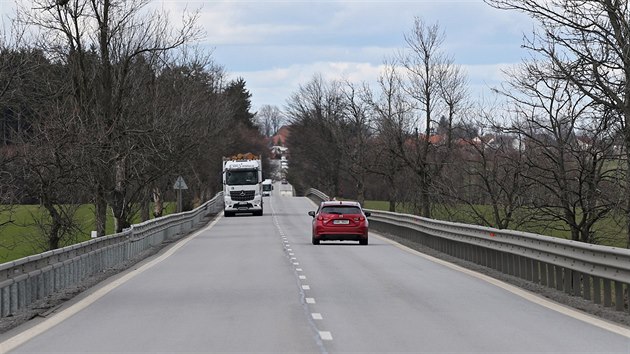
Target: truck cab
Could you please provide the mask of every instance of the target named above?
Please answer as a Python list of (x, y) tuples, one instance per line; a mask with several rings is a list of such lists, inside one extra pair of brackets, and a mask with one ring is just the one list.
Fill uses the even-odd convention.
[(249, 154), (239, 155), (227, 158), (223, 158), (223, 175), (224, 197), (224, 215), (227, 217), (235, 215), (237, 213), (252, 213), (255, 215), (263, 215), (262, 184), (262, 166), (260, 157)]
[(273, 189), (272, 179), (266, 179), (265, 181), (264, 179), (262, 186), (263, 192), (263, 196), (271, 196), (271, 192)]

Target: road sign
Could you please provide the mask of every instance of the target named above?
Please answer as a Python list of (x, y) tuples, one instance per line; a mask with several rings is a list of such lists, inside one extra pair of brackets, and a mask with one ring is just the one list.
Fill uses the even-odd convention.
[(173, 188), (176, 190), (183, 190), (188, 189), (188, 188), (182, 176), (179, 176), (176, 181)]

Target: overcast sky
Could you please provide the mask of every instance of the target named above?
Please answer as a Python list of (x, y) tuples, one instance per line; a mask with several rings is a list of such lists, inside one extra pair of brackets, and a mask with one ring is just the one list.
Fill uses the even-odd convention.
[[(254, 111), (266, 103), (283, 108), (288, 97), (317, 73), (328, 79), (345, 79), (372, 82), (376, 79), (380, 66), (385, 58), (394, 56), (404, 45), (404, 34), (411, 30), (416, 15), (429, 23), (439, 23), (446, 36), (443, 49), (468, 72), (472, 95), (481, 95), (487, 87), (499, 84), (502, 79), (501, 68), (521, 61), (528, 54), (520, 48), (523, 32), (531, 32), (531, 22), (521, 14), (491, 8), (480, 0), (464, 0), (350, 1), (314, 1), (266, 0), (212, 1), (155, 0), (152, 6), (161, 6), (175, 17), (179, 17), (185, 8), (201, 10), (200, 24), (207, 32), (202, 44), (213, 52), (214, 60), (226, 69), (231, 79), (239, 77), (244, 78), (251, 93)], [(13, 0), (0, 0), (0, 12), (9, 13)]]
[(520, 62), (527, 54), (521, 47), (523, 32), (531, 32), (532, 26), (528, 18), (517, 13), (494, 9), (479, 0), (439, 1), (418, 0), (396, 1), (284, 1), (280, 0), (236, 1), (166, 1), (162, 4), (173, 12), (181, 12), (184, 6), (202, 9), (201, 23), (207, 32), (205, 43), (214, 50), (214, 58), (230, 73), (230, 77), (244, 77), (250, 90), (254, 110), (265, 104), (278, 105), (281, 109), (289, 96), (319, 72), (324, 78), (374, 82), (378, 76), (379, 68), (385, 58), (394, 56), (404, 45), (404, 34), (410, 32), (416, 15), (431, 23), (438, 22), (445, 33), (444, 51), (453, 56), (456, 63), (463, 65), (468, 73), (473, 95), (481, 95), (488, 86), (497, 85), (503, 79), (500, 68)]

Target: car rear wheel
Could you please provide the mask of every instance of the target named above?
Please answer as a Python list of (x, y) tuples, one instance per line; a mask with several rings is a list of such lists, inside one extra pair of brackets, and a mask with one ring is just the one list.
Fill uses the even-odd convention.
[(312, 237), (312, 244), (314, 245), (318, 245), (320, 244), (320, 240), (315, 238), (316, 237)]
[(364, 239), (360, 239), (359, 242), (360, 245), (368, 245), (368, 239), (366, 238)]
[(224, 216), (226, 217), (230, 217), (234, 215), (234, 213), (227, 211), (224, 210)]

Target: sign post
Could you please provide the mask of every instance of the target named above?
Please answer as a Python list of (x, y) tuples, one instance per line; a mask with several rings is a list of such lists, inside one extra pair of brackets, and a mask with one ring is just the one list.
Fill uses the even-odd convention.
[(177, 208), (176, 212), (178, 213), (182, 212), (182, 190), (188, 189), (188, 188), (182, 176), (179, 176), (176, 181), (173, 187), (176, 190), (177, 194)]

